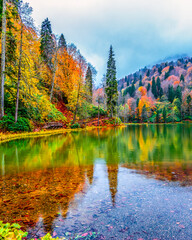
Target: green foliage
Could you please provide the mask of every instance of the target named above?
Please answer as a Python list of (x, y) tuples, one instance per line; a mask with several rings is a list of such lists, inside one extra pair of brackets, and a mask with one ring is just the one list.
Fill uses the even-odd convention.
[(51, 62), (52, 57), (53, 57), (55, 45), (54, 42), (52, 35), (52, 31), (51, 24), (48, 18), (47, 18), (42, 22), (41, 29), (41, 41), (40, 50), (42, 59), (47, 63), (49, 67), (52, 65)]
[[(84, 102), (78, 110), (78, 117), (79, 115), (80, 119), (89, 118), (94, 118), (98, 116), (98, 107), (94, 105), (87, 102)], [(99, 109), (100, 116), (107, 116), (107, 111), (105, 111), (101, 106)]]
[(87, 69), (85, 81), (87, 93), (87, 101), (91, 103), (92, 102), (93, 88), (93, 78), (91, 68), (92, 67), (88, 66), (88, 69)]
[(152, 83), (152, 92), (155, 98), (157, 98), (157, 89), (155, 79), (153, 76)]
[(135, 89), (136, 91), (135, 86), (133, 81), (131, 86), (126, 88), (123, 93), (123, 96), (125, 96), (127, 95), (128, 92), (130, 96), (133, 97), (134, 97), (135, 93)]
[(114, 54), (112, 46), (110, 48), (109, 57), (107, 65), (106, 83), (106, 87), (105, 89), (107, 97), (107, 106), (109, 113), (110, 111), (110, 113), (112, 117), (115, 112), (115, 111), (118, 99), (118, 85), (116, 75), (116, 66)]
[(150, 83), (148, 83), (147, 87), (147, 91), (149, 91), (151, 87)]
[(165, 73), (165, 79), (167, 79), (170, 75), (169, 71)]
[(65, 38), (63, 34), (61, 34), (59, 40), (58, 44), (59, 48), (62, 48), (67, 49), (67, 44)]
[(168, 98), (169, 102), (171, 102), (172, 103), (175, 97), (175, 93), (173, 88), (174, 87), (169, 85), (168, 90)]
[(48, 115), (48, 120), (51, 121), (66, 121), (66, 117), (65, 116), (64, 117), (62, 113), (58, 111), (54, 105), (51, 105), (51, 111)]
[(71, 125), (71, 129), (75, 129), (80, 128), (80, 127), (79, 123), (73, 123), (75, 124)]
[(3, 224), (2, 220), (0, 223), (0, 239), (6, 239), (4, 240), (9, 239), (14, 239), (21, 240), (26, 237), (27, 237), (28, 233), (26, 232), (21, 231), (20, 228), (22, 227), (18, 226), (20, 225), (15, 223), (13, 224), (12, 225), (8, 223), (7, 224)]
[(184, 82), (185, 80), (184, 76), (185, 75), (181, 74), (180, 78), (181, 79), (179, 80)]
[(104, 120), (104, 122), (106, 125), (110, 125), (117, 126), (122, 124), (122, 123), (121, 119), (117, 117), (114, 117), (107, 120)]
[(15, 121), (14, 117), (10, 115), (8, 115), (4, 116), (0, 121), (0, 123), (1, 129), (2, 129), (6, 131), (15, 132), (27, 131), (30, 132), (32, 130), (32, 126), (29, 120), (25, 118), (22, 118), (22, 117), (18, 119), (17, 123), (15, 123)]
[(156, 111), (156, 123), (159, 123), (160, 121), (160, 113), (158, 108)]
[[(9, 239), (10, 240), (22, 240), (22, 239), (27, 237), (28, 233), (29, 232), (23, 232), (21, 229), (20, 231), (21, 227), (20, 225), (15, 223), (11, 225), (11, 224), (8, 223), (4, 224), (1, 220), (0, 223), (0, 239), (3, 240)], [(52, 238), (49, 232), (48, 234), (43, 237), (41, 237), (41, 240), (50, 240), (54, 239), (59, 240), (59, 238)], [(35, 239), (30, 239), (33, 240)]]
[(165, 107), (163, 109), (163, 114), (162, 112), (163, 118), (164, 123), (166, 123), (167, 113), (167, 111)]

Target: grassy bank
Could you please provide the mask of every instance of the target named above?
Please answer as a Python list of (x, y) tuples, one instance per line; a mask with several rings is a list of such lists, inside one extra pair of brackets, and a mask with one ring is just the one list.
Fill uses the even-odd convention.
[[(90, 127), (83, 128), (71, 129), (67, 129), (49, 130), (42, 130), (38, 132), (34, 132), (16, 133), (1, 133), (0, 136), (0, 143), (7, 142), (13, 140), (23, 139), (28, 138), (41, 137), (55, 135), (67, 133), (81, 131), (87, 131), (95, 129), (112, 128), (112, 126), (94, 126)], [(120, 125), (118, 126), (114, 126), (117, 127), (125, 127), (125, 125)]]

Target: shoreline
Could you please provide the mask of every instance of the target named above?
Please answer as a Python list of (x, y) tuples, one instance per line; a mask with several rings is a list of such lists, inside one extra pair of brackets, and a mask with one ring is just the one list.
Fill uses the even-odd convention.
[(96, 129), (116, 128), (122, 127), (124, 127), (123, 128), (128, 126), (135, 125), (175, 125), (179, 124), (192, 123), (192, 121), (183, 121), (185, 122), (167, 123), (123, 123), (122, 125), (114, 126), (95, 126), (83, 128), (71, 129), (66, 129), (48, 130), (42, 130), (38, 132), (34, 132), (16, 133), (0, 133), (0, 144), (6, 142), (22, 139), (30, 138), (35, 137), (40, 137), (49, 136), (67, 133), (91, 130)]
[(96, 129), (116, 128), (119, 127), (126, 127), (126, 125), (121, 125), (117, 126), (98, 126), (82, 128), (70, 129), (66, 129), (48, 130), (42, 130), (38, 132), (34, 132), (16, 133), (0, 133), (0, 144), (3, 143), (11, 141), (23, 139), (30, 138), (35, 137), (33, 138), (40, 137), (49, 136), (61, 134), (67, 133), (84, 131)]

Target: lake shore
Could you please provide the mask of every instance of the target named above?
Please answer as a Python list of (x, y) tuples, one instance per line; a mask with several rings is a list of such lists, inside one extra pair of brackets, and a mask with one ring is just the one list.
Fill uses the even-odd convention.
[(88, 126), (84, 128), (70, 129), (65, 129), (49, 130), (45, 130), (45, 129), (35, 132), (14, 133), (9, 132), (7, 133), (0, 133), (0, 143), (7, 142), (14, 140), (29, 138), (36, 137), (41, 137), (54, 135), (68, 133), (80, 131), (87, 131), (95, 129), (100, 129), (115, 128), (124, 127), (132, 125), (173, 125), (179, 124), (192, 123), (192, 121), (182, 121), (184, 122), (168, 123), (122, 123), (121, 125), (113, 126)]
[(36, 132), (15, 133), (0, 133), (0, 143), (7, 142), (14, 140), (29, 138), (36, 137), (41, 137), (55, 135), (67, 133), (85, 131), (89, 131), (95, 129), (101, 129), (125, 127), (127, 126), (123, 124), (122, 125), (114, 126), (95, 126), (82, 128), (72, 129), (66, 129), (48, 130), (43, 130)]

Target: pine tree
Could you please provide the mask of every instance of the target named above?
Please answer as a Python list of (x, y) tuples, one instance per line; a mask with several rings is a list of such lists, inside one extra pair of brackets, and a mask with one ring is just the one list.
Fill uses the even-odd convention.
[(157, 91), (157, 95), (160, 96), (161, 84), (160, 78), (158, 76), (156, 84)]
[(190, 106), (192, 99), (190, 95), (188, 95), (187, 98), (186, 103), (187, 101), (188, 107), (188, 114), (190, 117)]
[(172, 103), (175, 97), (175, 95), (174, 91), (173, 86), (170, 86), (169, 84), (168, 91), (168, 100)]
[(151, 87), (150, 83), (148, 83), (147, 87), (147, 91), (149, 91)]
[(179, 99), (181, 103), (182, 101), (182, 94), (181, 87), (178, 85), (175, 93), (175, 97)]
[(179, 80), (184, 82), (185, 80), (184, 76), (185, 75), (181, 74), (180, 78), (181, 79)]
[(131, 97), (134, 97), (135, 93), (135, 89), (136, 91), (135, 86), (133, 81), (132, 84), (133, 85), (131, 85), (129, 93)]
[(142, 109), (141, 116), (143, 122), (145, 122), (145, 121), (147, 118), (147, 109), (145, 103)]
[(92, 67), (88, 66), (86, 74), (85, 82), (86, 86), (86, 90), (88, 91), (87, 97), (87, 101), (91, 103), (92, 102), (93, 88), (93, 78), (91, 68)]
[(159, 110), (157, 107), (156, 114), (156, 123), (159, 123), (160, 119), (160, 115)]
[(110, 46), (109, 57), (107, 65), (106, 82), (106, 87), (105, 89), (107, 97), (107, 105), (108, 110), (109, 112), (112, 117), (115, 112), (115, 108), (117, 104), (118, 98), (118, 85), (116, 77), (116, 66), (113, 49), (112, 46)]
[(54, 49), (55, 47), (54, 40), (52, 32), (51, 24), (48, 18), (42, 22), (41, 31), (41, 40), (40, 51), (42, 59), (47, 63), (50, 68), (52, 67), (52, 65), (51, 61), (54, 54)]
[(161, 87), (160, 90), (159, 97), (161, 98), (163, 95), (163, 89)]
[(152, 92), (155, 98), (157, 98), (157, 91), (155, 79), (153, 76), (152, 83)]
[(58, 46), (60, 48), (62, 48), (66, 50), (67, 48), (67, 44), (63, 34), (62, 33), (59, 39)]

